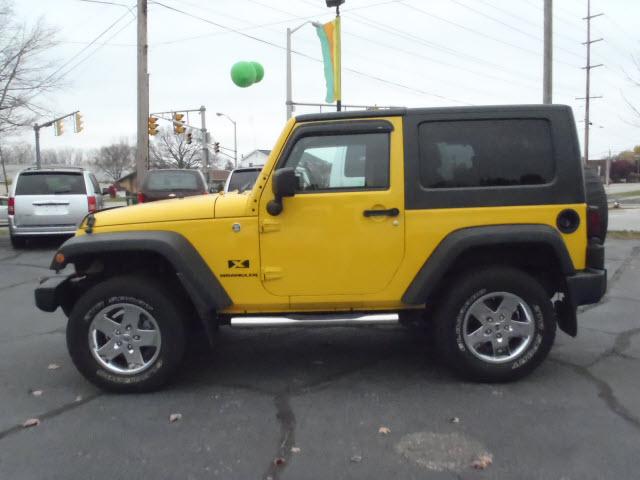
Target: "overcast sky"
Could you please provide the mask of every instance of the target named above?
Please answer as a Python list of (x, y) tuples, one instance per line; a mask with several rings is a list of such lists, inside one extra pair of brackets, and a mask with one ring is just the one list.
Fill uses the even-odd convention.
[[(541, 103), (542, 94), (543, 0), (347, 0), (343, 7), (343, 104), (389, 105), (415, 107), (479, 104)], [(334, 16), (322, 0), (163, 0), (149, 5), (149, 45), (150, 107), (152, 112), (207, 106), (207, 123), (213, 137), (224, 147), (233, 148), (233, 124), (214, 114), (221, 111), (237, 121), (239, 150), (245, 154), (256, 148), (271, 148), (285, 120), (285, 30), (307, 20), (328, 21)], [(39, 17), (59, 29), (60, 44), (51, 55), (68, 72), (66, 88), (38, 101), (56, 115), (78, 109), (84, 114), (85, 131), (75, 135), (70, 123), (62, 137), (54, 137), (52, 129), (42, 132), (42, 147), (97, 147), (123, 137), (135, 137), (136, 121), (136, 24), (134, 15), (122, 6), (89, 3), (81, 0), (20, 0), (14, 3), (17, 15), (31, 23)], [(592, 71), (592, 94), (605, 96), (592, 102), (591, 158), (640, 144), (640, 128), (625, 100), (640, 105), (640, 88), (633, 85), (626, 75), (640, 77), (632, 55), (640, 57), (639, 0), (592, 0), (592, 13), (606, 13), (593, 20), (592, 37), (605, 39), (592, 47), (592, 63), (606, 65)], [(585, 76), (581, 67), (585, 64), (586, 0), (554, 0), (554, 102), (572, 106), (577, 120), (584, 118), (584, 102), (574, 98), (585, 96)], [(325, 93), (320, 47), (313, 27), (307, 25), (293, 35), (293, 48), (306, 56), (293, 55), (294, 101), (323, 102)], [(256, 60), (265, 67), (265, 80), (246, 89), (237, 88), (230, 80), (230, 67), (239, 60)], [(112, 0), (133, 7), (133, 0)], [(297, 114), (318, 109), (298, 107)], [(581, 142), (585, 123), (578, 123)], [(107, 29), (95, 44), (88, 45)], [(32, 142), (32, 132), (23, 138)]]

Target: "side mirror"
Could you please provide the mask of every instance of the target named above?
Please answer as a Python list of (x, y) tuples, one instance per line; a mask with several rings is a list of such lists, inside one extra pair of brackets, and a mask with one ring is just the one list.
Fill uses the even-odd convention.
[(282, 201), (283, 197), (290, 197), (295, 195), (295, 193), (299, 186), (299, 181), (294, 168), (288, 167), (275, 170), (272, 183), (272, 187), (275, 197), (276, 198), (267, 203), (267, 210), (269, 214), (276, 216), (282, 212), (283, 208)]

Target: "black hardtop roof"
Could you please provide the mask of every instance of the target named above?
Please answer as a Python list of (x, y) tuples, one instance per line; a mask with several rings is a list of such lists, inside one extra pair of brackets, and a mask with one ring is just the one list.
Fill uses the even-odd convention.
[(529, 112), (539, 112), (542, 114), (552, 111), (572, 111), (570, 106), (559, 104), (548, 105), (542, 104), (520, 104), (516, 105), (494, 105), (472, 106), (440, 107), (416, 108), (408, 108), (404, 107), (375, 110), (364, 110), (320, 113), (299, 115), (295, 117), (297, 122), (304, 122), (328, 120), (351, 119), (414, 115), (444, 113), (488, 113), (503, 112), (507, 114), (521, 112), (525, 111)]

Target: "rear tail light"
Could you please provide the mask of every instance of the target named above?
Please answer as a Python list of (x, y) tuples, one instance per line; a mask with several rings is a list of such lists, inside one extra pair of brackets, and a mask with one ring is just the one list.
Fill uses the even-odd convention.
[(97, 210), (97, 206), (96, 197), (94, 196), (88, 196), (88, 211), (89, 213), (93, 213)]
[(9, 197), (8, 202), (8, 215), (15, 215), (15, 198), (13, 197)]
[(601, 236), (602, 224), (602, 216), (600, 211), (598, 207), (593, 206), (589, 206), (587, 210), (587, 234), (588, 238), (597, 237)]
[(140, 192), (139, 191), (137, 195), (138, 203), (144, 203), (146, 201), (146, 197), (145, 197), (144, 193)]

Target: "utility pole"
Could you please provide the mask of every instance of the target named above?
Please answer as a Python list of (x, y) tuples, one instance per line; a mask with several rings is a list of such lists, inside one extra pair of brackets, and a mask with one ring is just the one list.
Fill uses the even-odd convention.
[(553, 29), (552, 0), (544, 0), (544, 55), (543, 78), (543, 104), (552, 104), (552, 91), (553, 69), (552, 61), (553, 59), (553, 38), (552, 33)]
[(136, 162), (136, 182), (138, 187), (140, 186), (147, 168), (149, 152), (148, 123), (149, 111), (149, 89), (148, 62), (147, 58), (148, 54), (147, 33), (147, 0), (137, 0), (137, 139)]
[(201, 120), (201, 132), (202, 152), (205, 169), (206, 174), (207, 188), (209, 188), (210, 176), (210, 159), (208, 145), (208, 133), (206, 127), (206, 120), (205, 116), (206, 112), (206, 107), (203, 105), (199, 108)]
[(602, 37), (591, 41), (591, 19), (603, 15), (603, 13), (592, 15), (590, 6), (591, 0), (587, 0), (587, 16), (582, 19), (587, 21), (587, 41), (582, 44), (586, 45), (587, 53), (587, 64), (583, 68), (586, 72), (586, 90), (585, 97), (578, 97), (577, 99), (585, 99), (585, 124), (584, 147), (584, 162), (587, 166), (589, 158), (589, 142), (590, 120), (590, 100), (596, 98), (602, 98), (602, 96), (590, 96), (590, 75), (591, 69), (603, 66), (603, 64), (591, 65), (591, 44), (603, 40)]
[(39, 129), (40, 131), (41, 126), (36, 123), (35, 125), (34, 123), (35, 143), (36, 164), (36, 168), (39, 169), (41, 168), (41, 164), (40, 143), (40, 134)]
[(609, 147), (609, 153), (606, 161), (605, 168), (605, 184), (608, 185), (610, 184), (610, 177), (611, 157), (611, 150)]

